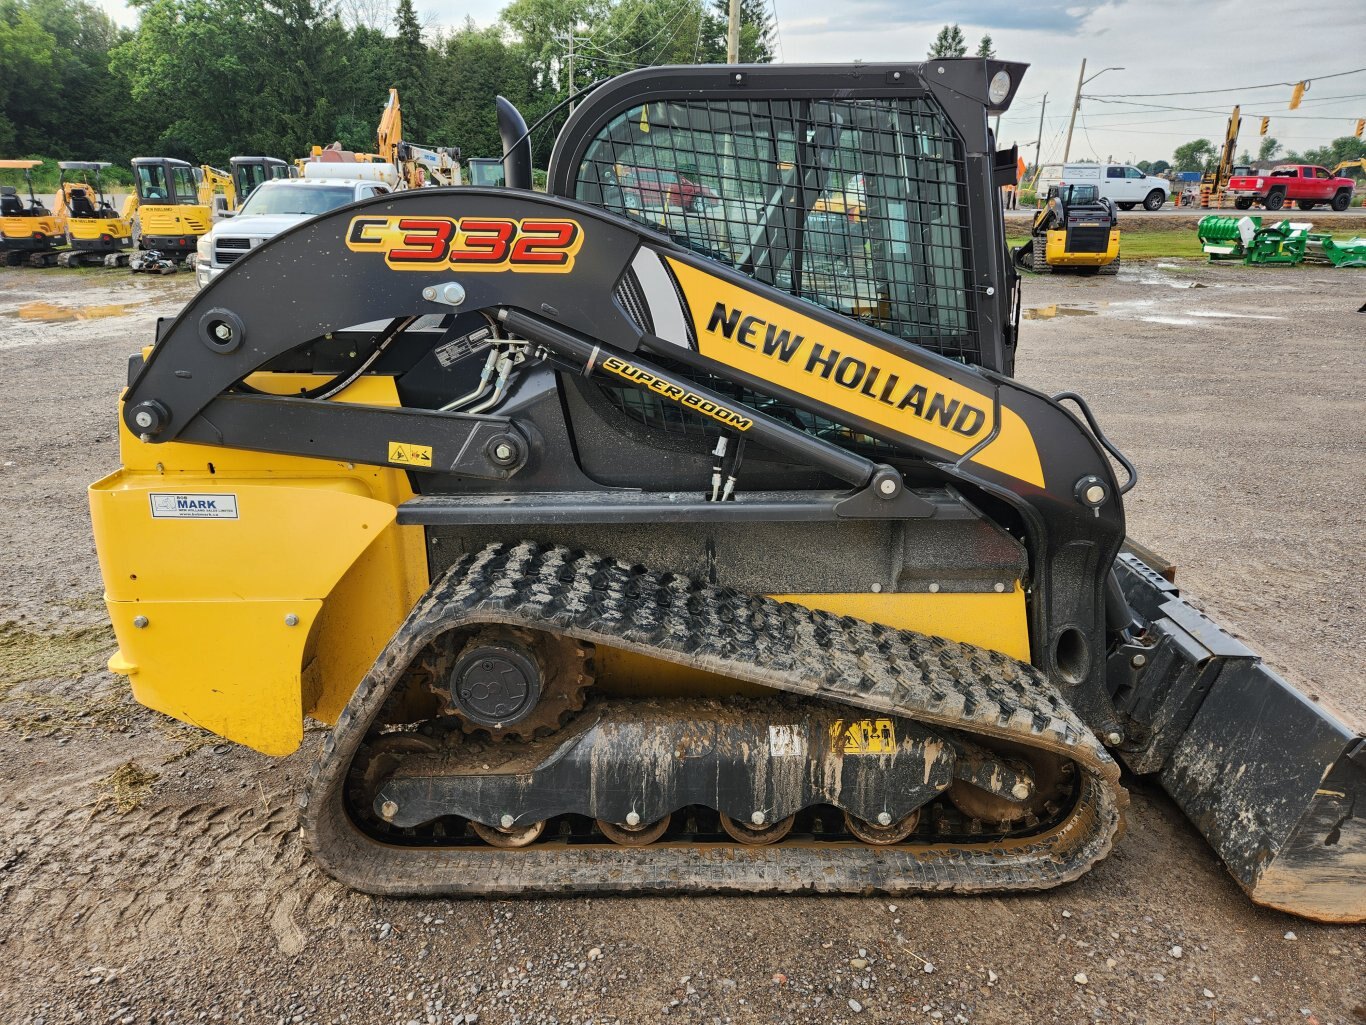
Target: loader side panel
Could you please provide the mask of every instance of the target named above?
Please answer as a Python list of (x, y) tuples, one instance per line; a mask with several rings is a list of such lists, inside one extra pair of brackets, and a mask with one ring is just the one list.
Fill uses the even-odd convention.
[[(124, 468), (91, 486), (89, 495), (108, 608), (119, 645), (110, 669), (129, 676), (136, 698), (146, 705), (271, 755), (288, 754), (301, 742), (303, 715), (332, 718), (427, 585), (422, 529), (395, 524), (395, 507), (412, 494), (403, 472), (299, 457), (274, 458), (255, 453), (187, 444), (145, 445), (124, 428), (121, 439)], [(397, 402), (391, 378), (368, 378), (354, 386), (352, 397), (382, 405)]]

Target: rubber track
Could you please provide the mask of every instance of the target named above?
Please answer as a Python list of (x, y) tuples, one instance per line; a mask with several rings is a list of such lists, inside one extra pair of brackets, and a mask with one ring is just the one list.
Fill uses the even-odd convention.
[[(1047, 888), (1074, 880), (1105, 856), (1120, 833), (1127, 794), (1118, 784), (1119, 768), (1044, 676), (1032, 666), (985, 649), (820, 612), (560, 547), (528, 543), (496, 544), (458, 560), (424, 596), (358, 688), (321, 750), (300, 803), (303, 839), (320, 864), (339, 881), (373, 894), (497, 895), (642, 891), (743, 892), (876, 892), (1025, 890)], [(343, 805), (348, 767), (388, 697), (417, 653), (447, 630), (486, 623), (502, 623), (548, 631), (648, 655), (790, 692), (1030, 745), (1070, 758), (1079, 768), (1077, 801), (1066, 819), (1035, 837), (976, 843), (912, 843), (882, 848), (853, 843), (791, 843), (767, 847), (663, 842), (642, 849), (551, 841), (512, 851), (476, 846), (402, 847), (383, 844), (357, 829)]]

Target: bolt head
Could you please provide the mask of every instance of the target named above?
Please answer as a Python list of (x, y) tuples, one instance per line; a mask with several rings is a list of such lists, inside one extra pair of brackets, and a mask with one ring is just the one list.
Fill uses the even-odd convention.
[(1022, 781), (1014, 785), (1011, 791), (1012, 797), (1018, 801), (1024, 801), (1030, 794), (1030, 787)]
[(934, 593), (938, 593), (940, 590), (940, 584), (936, 583), (931, 583), (928, 587), (929, 592)]
[(495, 448), (495, 457), (501, 460), (509, 460), (513, 457), (514, 453), (511, 447), (505, 443), (500, 443)]
[(1111, 731), (1106, 735), (1105, 740), (1109, 746), (1118, 746), (1123, 740), (1122, 734), (1116, 731)]
[(1131, 660), (1131, 664), (1135, 669), (1144, 667), (1147, 663), (1146, 655), (1139, 653), (1133, 656)]
[(995, 290), (993, 286), (988, 286), (985, 290), (985, 294), (990, 297), (995, 295)]
[(393, 800), (387, 800), (382, 803), (381, 808), (381, 816), (387, 820), (392, 820), (398, 813), (398, 805)]
[(430, 302), (436, 299), (436, 291), (434, 287), (427, 287), (422, 290), (422, 297)]
[(290, 627), (297, 626), (300, 620), (298, 616), (293, 613), (288, 613), (285, 618), (285, 624)]
[(147, 617), (143, 615), (139, 615), (133, 619), (133, 627), (140, 629), (144, 629), (149, 625), (149, 621)]
[(895, 480), (889, 479), (885, 479), (879, 483), (879, 490), (881, 494), (889, 496), (894, 494), (898, 488)]
[(891, 815), (887, 812), (883, 811), (877, 815), (877, 823), (882, 826), (889, 826), (892, 821)]
[(515, 820), (513, 816), (509, 814), (503, 814), (500, 819), (500, 826), (504, 829), (511, 829), (515, 823)]
[(637, 812), (632, 811), (627, 814), (625, 821), (627, 825), (634, 828), (640, 824), (641, 818)]
[(1092, 484), (1087, 487), (1084, 493), (1084, 496), (1087, 502), (1093, 505), (1098, 505), (1102, 503), (1106, 496), (1106, 490), (1101, 484)]
[(232, 338), (232, 332), (228, 324), (220, 322), (214, 326), (214, 335), (224, 342)]
[(140, 427), (147, 428), (153, 425), (153, 419), (150, 413), (146, 411), (139, 411), (134, 417), (135, 423)]
[(1002, 582), (994, 582), (993, 588), (996, 593), (1002, 593), (1006, 590), (1006, 585)]
[(750, 817), (753, 825), (757, 826), (761, 826), (765, 823), (766, 819), (765, 813), (761, 811), (756, 811)]

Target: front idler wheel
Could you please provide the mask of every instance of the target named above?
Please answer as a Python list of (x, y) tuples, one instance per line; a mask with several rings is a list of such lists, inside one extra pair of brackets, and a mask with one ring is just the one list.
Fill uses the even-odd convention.
[(759, 823), (749, 823), (721, 814), (720, 818), (722, 827), (728, 835), (741, 844), (759, 846), (774, 844), (786, 837), (793, 827), (795, 815), (787, 817), (771, 824)]
[(616, 845), (631, 847), (642, 847), (650, 845), (660, 839), (668, 829), (671, 822), (671, 815), (667, 815), (655, 822), (648, 824), (642, 823), (635, 825), (624, 823), (613, 823), (600, 819), (596, 819), (596, 824), (601, 832)]
[(864, 843), (874, 846), (887, 846), (903, 842), (913, 833), (920, 820), (920, 808), (896, 822), (889, 821), (885, 824), (871, 822), (856, 817), (846, 811), (844, 815), (845, 824), (851, 834)]
[(491, 846), (507, 849), (514, 849), (528, 846), (540, 838), (546, 828), (546, 820), (540, 820), (526, 825), (490, 826), (471, 821), (470, 827), (478, 837)]

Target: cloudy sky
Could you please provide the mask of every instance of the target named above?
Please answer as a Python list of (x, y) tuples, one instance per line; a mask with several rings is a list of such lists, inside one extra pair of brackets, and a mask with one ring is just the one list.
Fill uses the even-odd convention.
[[(983, 33), (991, 33), (998, 56), (1031, 64), (1013, 108), (1001, 123), (1003, 143), (1033, 144), (1043, 111), (1043, 159), (1061, 159), (1068, 114), (1082, 58), (1088, 59), (1087, 76), (1113, 66), (1082, 90), (1097, 99), (1083, 101), (1072, 144), (1072, 156), (1127, 161), (1169, 158), (1175, 146), (1194, 138), (1222, 139), (1230, 107), (1241, 102), (1245, 119), (1239, 146), (1256, 151), (1259, 115), (1271, 116), (1270, 133), (1288, 149), (1306, 149), (1353, 132), (1356, 119), (1366, 114), (1366, 0), (1313, 0), (1301, 4), (1273, 0), (771, 0), (778, 16), (781, 59), (789, 62), (920, 60), (941, 24), (959, 22), (972, 50)], [(430, 26), (457, 26), (469, 15), (482, 25), (493, 22), (506, 0), (416, 0), (420, 12)], [(1299, 111), (1287, 111), (1290, 87), (1243, 88), (1304, 79), (1314, 80)], [(101, 0), (120, 22), (131, 25), (134, 17), (121, 0)], [(1361, 72), (1330, 78), (1320, 76), (1357, 70)]]

